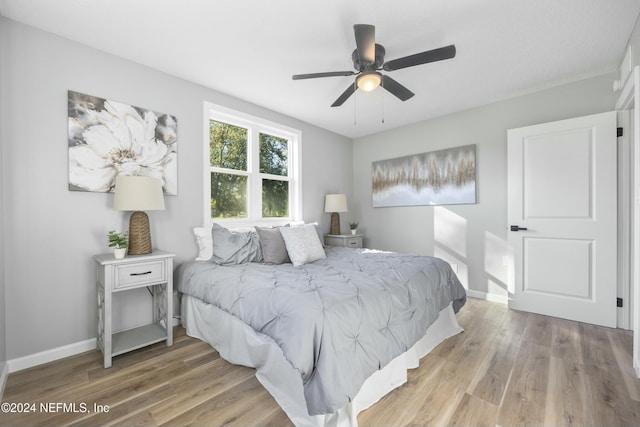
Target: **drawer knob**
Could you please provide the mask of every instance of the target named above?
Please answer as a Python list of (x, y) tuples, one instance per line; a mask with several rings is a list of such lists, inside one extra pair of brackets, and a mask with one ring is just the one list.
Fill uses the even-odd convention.
[(130, 273), (130, 276), (138, 276), (150, 274), (153, 272), (151, 271), (145, 271), (147, 272), (135, 273)]

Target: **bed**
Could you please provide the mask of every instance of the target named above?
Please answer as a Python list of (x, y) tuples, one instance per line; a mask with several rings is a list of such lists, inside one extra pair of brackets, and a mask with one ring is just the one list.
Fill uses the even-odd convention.
[(296, 426), (357, 426), (357, 414), (406, 381), (406, 369), (417, 367), (420, 359), (439, 343), (462, 330), (456, 322), (455, 314), (466, 302), (466, 293), (448, 263), (437, 258), (372, 250), (322, 246), (315, 226), (286, 227), (242, 232), (233, 232), (215, 224), (211, 230), (213, 246), (211, 257), (180, 265), (176, 271), (176, 286), (182, 297), (182, 321), (188, 335), (207, 341), (229, 362), (256, 368), (256, 377), (275, 399)]

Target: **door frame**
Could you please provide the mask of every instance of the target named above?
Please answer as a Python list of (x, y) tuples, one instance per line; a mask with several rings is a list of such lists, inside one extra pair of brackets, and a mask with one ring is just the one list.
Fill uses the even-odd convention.
[(632, 172), (633, 171), (631, 153), (632, 136), (627, 130), (631, 129), (630, 110), (617, 110), (617, 126), (624, 129), (623, 135), (617, 138), (617, 158), (618, 162), (617, 169), (618, 178), (617, 189), (617, 216), (618, 223), (617, 227), (618, 235), (617, 243), (618, 271), (618, 282), (617, 297), (623, 299), (623, 305), (617, 309), (617, 328), (628, 330), (634, 330), (630, 316), (633, 311), (633, 305), (632, 295), (630, 291), (632, 284), (631, 272), (633, 271), (631, 264), (632, 260), (632, 239), (631, 232), (632, 210), (631, 195), (633, 177)]
[(634, 113), (634, 131), (631, 142), (634, 148), (633, 168), (634, 170), (633, 178), (634, 188), (634, 193), (632, 202), (634, 207), (634, 214), (630, 221), (633, 225), (633, 235), (631, 239), (631, 245), (636, 258), (633, 262), (633, 274), (630, 292), (633, 296), (633, 317), (632, 321), (633, 337), (633, 366), (637, 377), (640, 378), (640, 264), (637, 259), (640, 252), (640, 66), (635, 66), (632, 72), (623, 87), (615, 107), (617, 111), (627, 111), (633, 109)]

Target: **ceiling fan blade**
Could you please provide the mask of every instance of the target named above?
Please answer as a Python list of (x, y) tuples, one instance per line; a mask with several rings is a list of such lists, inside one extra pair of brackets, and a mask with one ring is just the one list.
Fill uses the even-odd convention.
[(414, 96), (414, 93), (390, 77), (383, 74), (382, 79), (382, 85), (384, 89), (385, 89), (398, 98), (403, 101), (407, 100)]
[(355, 92), (356, 88), (356, 85), (354, 81), (346, 90), (345, 90), (331, 106), (332, 107), (336, 107), (340, 106)]
[(344, 76), (351, 76), (357, 73), (351, 71), (339, 71), (335, 72), (325, 72), (317, 73), (303, 74), (293, 75), (292, 78), (294, 80), (308, 79), (315, 78), (327, 77)]
[(375, 28), (373, 25), (363, 24), (354, 24), (354, 30), (358, 56), (361, 63), (366, 63), (370, 64), (375, 62)]
[(454, 58), (456, 54), (455, 44), (443, 47), (423, 52), (400, 58), (386, 62), (383, 66), (383, 69), (387, 71), (392, 71), (413, 66), (420, 65), (432, 62)]

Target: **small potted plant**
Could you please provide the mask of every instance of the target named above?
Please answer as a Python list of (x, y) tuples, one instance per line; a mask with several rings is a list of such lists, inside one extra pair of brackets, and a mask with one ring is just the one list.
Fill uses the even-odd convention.
[(349, 225), (352, 235), (355, 235), (357, 231), (357, 228), (359, 224), (356, 222), (350, 222)]
[(115, 258), (119, 259), (124, 258), (127, 250), (128, 244), (128, 233), (126, 232), (119, 233), (114, 230), (108, 231), (108, 246), (114, 248), (114, 254)]

